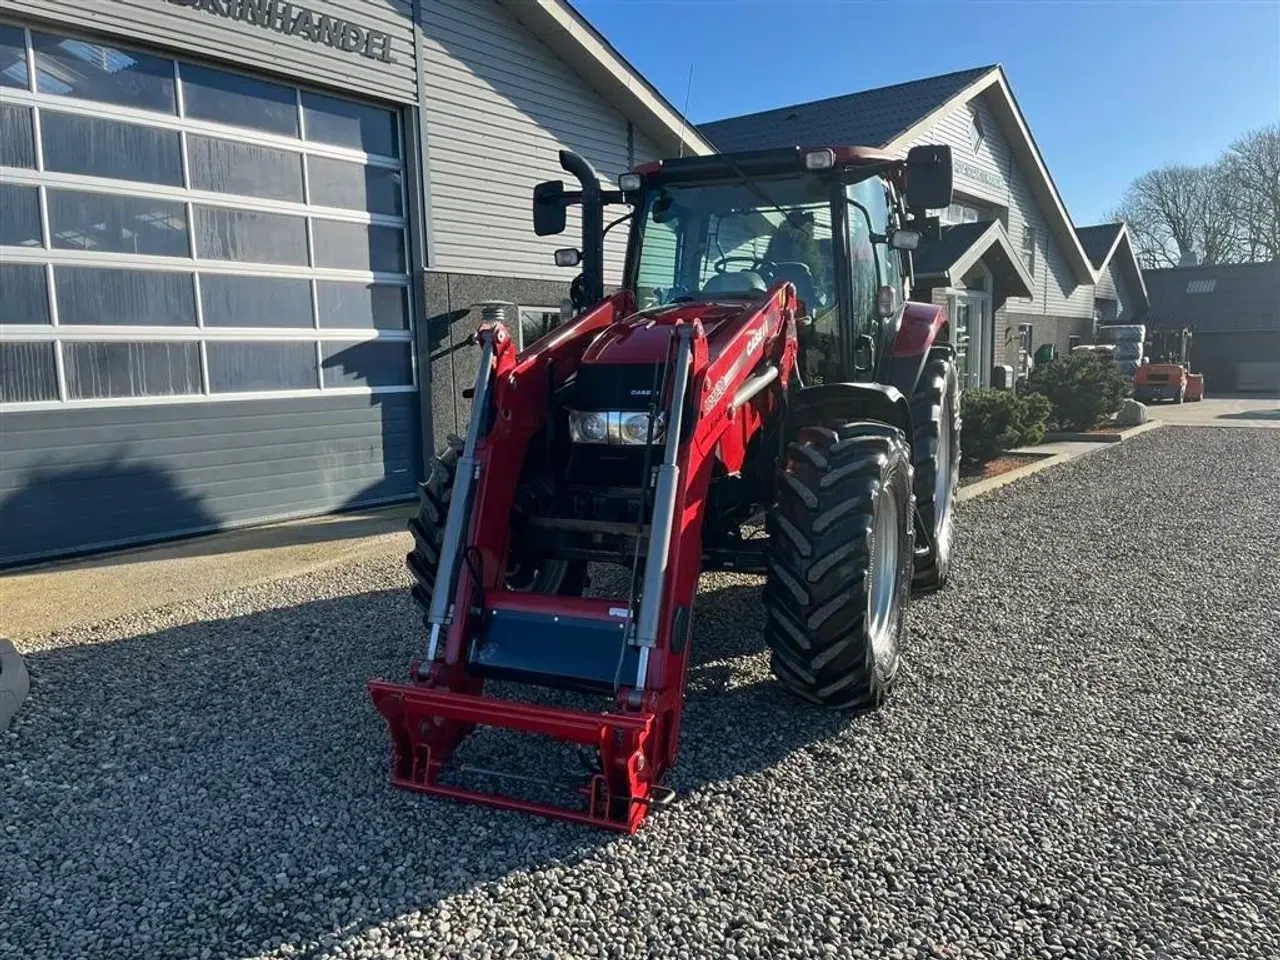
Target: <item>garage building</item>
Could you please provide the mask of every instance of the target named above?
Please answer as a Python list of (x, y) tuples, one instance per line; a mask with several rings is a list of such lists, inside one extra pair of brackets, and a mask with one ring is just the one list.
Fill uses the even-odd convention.
[(1280, 394), (1280, 262), (1193, 266), (1144, 271), (1151, 306), (1141, 319), (1148, 325), (1149, 354), (1153, 360), (1181, 350), (1182, 331), (1189, 331), (1191, 369), (1204, 375), (1207, 394), (1250, 393)]
[[(534, 238), (529, 210), (534, 183), (560, 177), (558, 150), (578, 151), (608, 182), (637, 162), (676, 152), (709, 152), (697, 133), (563, 0), (310, 0), (9, 0), (0, 16), (0, 476), (0, 566), (244, 524), (411, 498), (437, 435), (457, 429), (466, 412), (459, 394), (474, 378), (475, 303), (498, 299), (518, 305), (526, 316), (558, 307), (571, 276), (551, 262), (558, 238)], [(619, 230), (609, 239), (616, 279), (625, 238)]]

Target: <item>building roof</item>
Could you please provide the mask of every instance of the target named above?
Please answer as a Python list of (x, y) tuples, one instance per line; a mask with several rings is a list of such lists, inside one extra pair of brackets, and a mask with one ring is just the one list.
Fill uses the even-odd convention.
[(1124, 222), (1118, 222), (1076, 228), (1076, 233), (1096, 270), (1103, 271), (1125, 226)]
[(1044, 212), (1078, 284), (1096, 284), (1097, 273), (1084, 248), (1000, 66), (984, 66), (862, 92), (703, 124), (700, 130), (722, 151), (788, 146), (844, 143), (881, 147), (891, 153), (904, 153), (945, 116), (987, 93), (988, 103), (1006, 135), (1015, 157), (1030, 173), (1028, 185)]
[(1266, 263), (1169, 268), (1143, 271), (1149, 297), (1149, 307), (1144, 321), (1150, 326), (1162, 329), (1189, 328), (1196, 332), (1233, 332), (1280, 331), (1280, 260)]
[(703, 155), (715, 152), (710, 144), (657, 89), (617, 51), (599, 31), (566, 0), (496, 0), (530, 32), (567, 63), (626, 117), (651, 138), (665, 156), (686, 153)]
[(883, 146), (944, 105), (958, 93), (993, 70), (995, 66), (985, 66), (801, 104), (787, 106), (702, 124), (699, 130), (722, 152), (794, 146), (798, 144), (827, 144)]
[[(1141, 266), (1138, 262), (1126, 222), (1118, 222), (1077, 228), (1077, 234), (1098, 275), (1102, 275), (1113, 261), (1121, 263), (1123, 268), (1135, 285), (1142, 298), (1142, 307), (1149, 303), (1149, 296)], [(1118, 261), (1114, 261), (1117, 254), (1122, 258)]]
[(1001, 222), (996, 220), (959, 224), (943, 227), (939, 241), (924, 246), (913, 255), (913, 269), (917, 278), (928, 279), (948, 285), (959, 282), (979, 260), (985, 260), (1000, 279), (1006, 296), (1032, 296), (1033, 279), (1013, 247)]

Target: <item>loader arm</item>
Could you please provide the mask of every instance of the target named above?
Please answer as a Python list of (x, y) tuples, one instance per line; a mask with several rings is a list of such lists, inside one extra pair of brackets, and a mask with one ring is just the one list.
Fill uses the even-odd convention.
[[(480, 331), (492, 364), (478, 376), (473, 422), (481, 424), (461, 458), (473, 475), (456, 479), (455, 487), (475, 482), (471, 498), (453, 498), (447, 530), (457, 530), (458, 543), (441, 545), (440, 557), (453, 557), (454, 569), (439, 569), (437, 583), (457, 583), (447, 604), (439, 600), (441, 643), (432, 643), (423, 662), (412, 666), (410, 684), (370, 683), (371, 693), (390, 730), (396, 754), (393, 782), (402, 787), (634, 831), (664, 792), (660, 782), (675, 760), (690, 643), (692, 608), (702, 560), (702, 530), (708, 490), (717, 459), (729, 472), (742, 469), (749, 441), (780, 409), (796, 356), (795, 289), (780, 283), (710, 340), (700, 323), (682, 321), (677, 313), (652, 317), (669, 328), (671, 359), (663, 413), (670, 428), (657, 450), (641, 590), (635, 598), (578, 598), (517, 594), (505, 588), (505, 574), (512, 547), (509, 517), (530, 441), (547, 425), (547, 398), (571, 379), (588, 342), (635, 309), (630, 293), (620, 292), (521, 357), (501, 325)], [(585, 808), (576, 811), (440, 782), (452, 753), (477, 724), (543, 734), (598, 750), (601, 770), (579, 790)], [(613, 710), (593, 713), (485, 697), (484, 682), (490, 676), (611, 692)]]

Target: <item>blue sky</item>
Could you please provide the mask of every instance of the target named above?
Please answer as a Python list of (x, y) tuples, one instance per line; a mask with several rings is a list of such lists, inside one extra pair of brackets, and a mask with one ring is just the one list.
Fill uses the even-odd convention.
[(1000, 62), (1077, 226), (1097, 222), (1118, 202), (1126, 185), (1145, 170), (1171, 162), (1195, 164), (1213, 160), (1239, 133), (1280, 120), (1280, 0), (1190, 2), (1113, 0), (957, 0), (938, 2), (861, 0), (573, 0), (580, 11), (677, 107), (683, 108), (691, 63), (695, 65), (688, 114), (695, 123), (991, 63)]

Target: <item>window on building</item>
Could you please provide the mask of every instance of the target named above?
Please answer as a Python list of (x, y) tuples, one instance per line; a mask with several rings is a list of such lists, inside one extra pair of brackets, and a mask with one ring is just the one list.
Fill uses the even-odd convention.
[(59, 323), (63, 325), (124, 326), (197, 326), (193, 276), (190, 272), (123, 269), (60, 265), (55, 268), (55, 289), (59, 312)]
[(173, 61), (135, 51), (129, 51), (79, 39), (32, 32), (36, 69), (36, 89), (38, 93), (104, 102), (141, 110), (155, 111), (172, 115), (176, 110)]
[(100, 399), (168, 396), (187, 396), (200, 393), (199, 344), (194, 342), (113, 341), (109, 342), (67, 342), (62, 345), (69, 399)]
[(36, 167), (33, 126), (33, 114), (31, 108), (0, 101), (0, 166), (32, 169)]
[(1022, 237), (1022, 250), (1024, 261), (1029, 273), (1034, 275), (1036, 271), (1037, 249), (1037, 232), (1035, 228), (1029, 225), (1024, 225)]
[(1030, 372), (1033, 353), (1033, 326), (1029, 324), (1019, 324), (1018, 331), (1018, 369), (1017, 374), (1019, 378), (1028, 376)]
[(19, 27), (0, 23), (0, 86), (29, 89), (29, 82), (24, 31)]
[(402, 392), (414, 389), (413, 318), (401, 116), (395, 109), (83, 39), (0, 24), (0, 89), (24, 89), (21, 103), (6, 94), (0, 104), (0, 166), (28, 172), (0, 185), (0, 414), (11, 405), (124, 404), (134, 400), (183, 402), (246, 393)]
[(536, 342), (561, 323), (560, 307), (544, 306), (520, 306), (519, 311), (519, 334), (518, 345), (521, 351)]
[(28, 402), (57, 401), (58, 389), (55, 362), (54, 344), (48, 341), (30, 342), (0, 340), (0, 402)]
[(973, 205), (958, 200), (940, 212), (940, 219), (943, 225), (949, 225), (974, 222), (989, 218), (990, 214), (983, 211)]
[(985, 139), (985, 131), (981, 116), (975, 110), (971, 115), (969, 130), (969, 137), (972, 149), (976, 155)]
[(50, 323), (47, 274), (44, 265), (0, 262), (0, 324), (13, 324), (30, 325)]
[(183, 182), (180, 136), (179, 132), (145, 125), (43, 110), (40, 118), (42, 146), (45, 167), (48, 171), (181, 187)]

